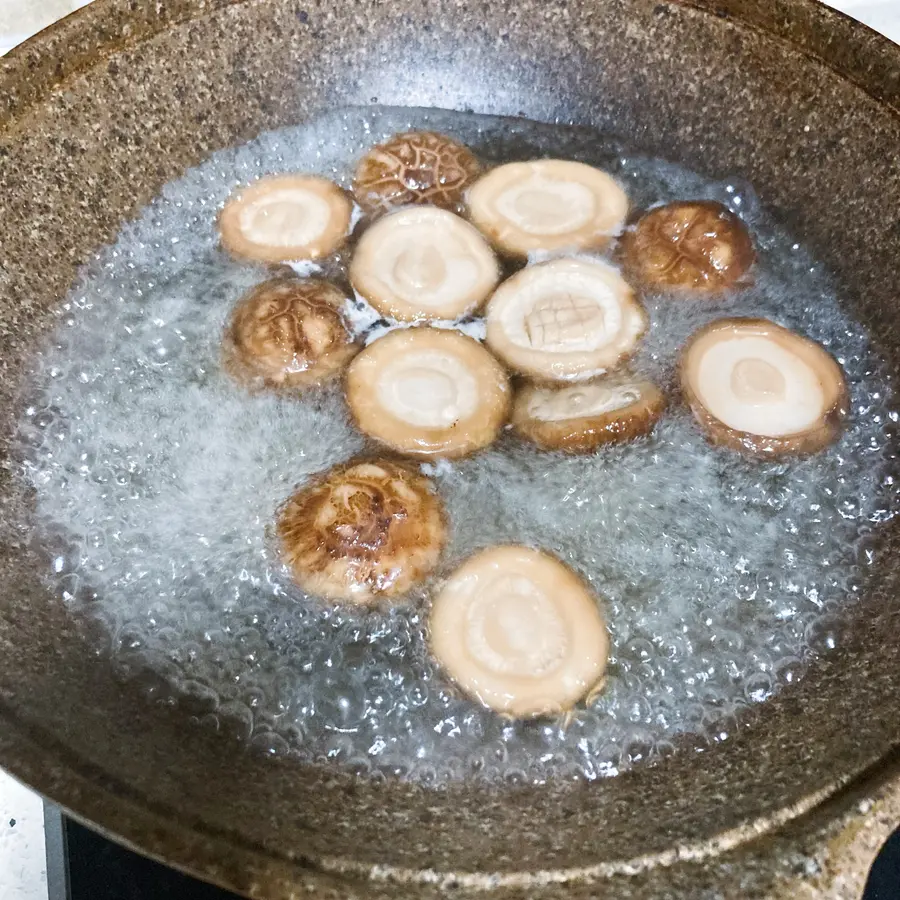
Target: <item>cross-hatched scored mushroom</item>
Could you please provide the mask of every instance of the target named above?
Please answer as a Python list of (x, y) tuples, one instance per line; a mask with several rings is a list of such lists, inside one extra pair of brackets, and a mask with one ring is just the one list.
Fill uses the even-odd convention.
[(633, 353), (646, 327), (647, 317), (628, 285), (614, 268), (601, 261), (577, 258), (555, 260), (526, 268), (503, 283), (492, 296), (487, 307), (487, 342), (492, 351), (513, 369), (534, 379), (550, 381), (578, 381), (588, 379), (612, 369)]
[(263, 283), (251, 291), (235, 308), (226, 332), (224, 345), (226, 368), (240, 381), (250, 388), (269, 387), (300, 389), (319, 384), (337, 375), (360, 349), (349, 333), (339, 308), (347, 299), (342, 291), (330, 283), (315, 279), (277, 278)]
[(431, 572), (438, 562), (446, 540), (443, 504), (424, 477), (403, 465), (382, 459), (339, 466), (296, 492), (280, 511), (277, 527), (282, 556), (297, 583), (311, 595), (358, 604), (368, 604), (383, 599), (399, 597)]

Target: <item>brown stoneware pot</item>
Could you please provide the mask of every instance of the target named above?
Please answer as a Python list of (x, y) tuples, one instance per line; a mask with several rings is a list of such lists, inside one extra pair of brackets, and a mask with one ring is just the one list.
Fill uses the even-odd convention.
[(354, 0), (99, 0), (0, 60), (0, 765), (71, 812), (148, 855), (255, 898), (429, 898), (456, 890), (505, 898), (857, 897), (875, 848), (900, 815), (897, 769), (900, 738), (900, 524), (880, 530), (863, 598), (849, 610), (838, 649), (742, 722), (736, 739), (601, 782), (492, 787), (459, 783), (438, 791), (407, 783), (358, 779), (338, 769), (252, 755), (239, 743), (189, 725), (190, 709), (146, 702), (146, 687), (118, 679), (83, 625), (41, 586), (41, 551), (17, 525), (30, 498), (17, 484), (8, 450), (24, 362), (82, 263), (168, 181), (215, 151), (338, 104), (430, 106), (589, 124), (714, 177), (738, 174), (757, 187), (763, 201), (834, 270), (850, 311), (867, 327), (894, 373), (900, 370), (900, 48), (812, 0), (523, 0), (509, 4), (469, 0)]

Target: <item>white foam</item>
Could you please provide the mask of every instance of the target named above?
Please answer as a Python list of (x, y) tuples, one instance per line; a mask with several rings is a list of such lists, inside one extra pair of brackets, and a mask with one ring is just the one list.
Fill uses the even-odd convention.
[(384, 317), (361, 295), (354, 290), (354, 299), (346, 302), (342, 311), (351, 332), (355, 338), (362, 338), (367, 345), (393, 331), (417, 327), (426, 324), (431, 327), (458, 331), (482, 343), (486, 337), (486, 324), (484, 319), (468, 317), (457, 320), (430, 320), (426, 323), (420, 322), (400, 322), (390, 317)]
[(322, 265), (312, 260), (289, 261), (288, 265), (300, 278), (305, 278), (323, 275), (325, 271)]
[[(833, 645), (833, 622), (860, 589), (866, 530), (893, 515), (885, 427), (896, 417), (862, 329), (840, 312), (830, 280), (792, 239), (771, 223), (746, 185), (710, 183), (673, 165), (633, 157), (596, 134), (468, 115), (374, 109), (338, 111), (300, 128), (268, 134), (245, 146), (218, 154), (164, 191), (96, 260), (61, 310), (58, 328), (35, 363), (34, 392), (20, 421), (27, 476), (36, 489), (40, 533), (53, 552), (48, 574), (64, 600), (101, 621), (116, 666), (135, 678), (150, 670), (147, 693), (176, 700), (206, 724), (236, 733), (258, 748), (437, 782), (460, 777), (600, 777), (670, 753), (674, 736), (689, 732), (708, 742), (732, 733), (742, 710), (802, 674), (809, 657)], [(586, 577), (602, 597), (612, 636), (612, 658), (607, 689), (589, 709), (579, 709), (565, 732), (555, 723), (507, 724), (452, 692), (427, 656), (421, 602), (431, 588), (426, 584), (404, 609), (364, 615), (321, 605), (296, 589), (277, 562), (268, 533), (278, 504), (309, 476), (362, 450), (365, 444), (350, 424), (337, 386), (296, 399), (244, 395), (220, 369), (220, 339), (230, 308), (265, 272), (239, 265), (217, 250), (216, 211), (233, 187), (265, 174), (303, 170), (325, 174), (346, 186), (363, 148), (399, 130), (424, 126), (454, 134), (497, 159), (569, 156), (608, 167), (640, 206), (677, 198), (708, 197), (739, 206), (758, 238), (761, 254), (756, 285), (718, 304), (646, 296), (651, 325), (635, 368), (669, 387), (678, 350), (692, 330), (721, 315), (767, 315), (826, 344), (847, 368), (854, 417), (837, 446), (810, 460), (761, 465), (709, 447), (683, 410), (673, 406), (651, 438), (580, 459), (541, 453), (508, 437), (475, 458), (427, 468), (448, 507), (451, 535), (445, 569), (480, 547), (523, 540), (556, 553)], [(357, 305), (347, 311), (359, 333), (371, 336), (378, 314)], [(346, 275), (345, 255), (320, 262), (329, 278)]]

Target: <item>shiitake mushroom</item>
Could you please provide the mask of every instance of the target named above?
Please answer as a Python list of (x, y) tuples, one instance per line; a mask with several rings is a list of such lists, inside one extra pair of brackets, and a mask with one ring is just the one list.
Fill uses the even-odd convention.
[(525, 268), (500, 285), (487, 304), (487, 344), (496, 355), (514, 370), (535, 380), (550, 381), (577, 381), (589, 379), (613, 369), (634, 352), (639, 339), (647, 328), (647, 317), (631, 289), (615, 268), (599, 260), (565, 257)]
[(399, 597), (435, 569), (447, 538), (443, 504), (422, 475), (396, 462), (378, 459), (339, 466), (295, 492), (279, 513), (277, 529), (282, 557), (296, 582), (309, 593), (324, 598), (364, 605), (383, 599)]
[(272, 279), (260, 284), (241, 300), (233, 312), (225, 336), (225, 366), (235, 378), (250, 388), (267, 387), (301, 389), (319, 384), (337, 375), (360, 349), (350, 333), (340, 311), (347, 298), (336, 286), (318, 279), (300, 279), (287, 277)]
[(683, 350), (680, 363), (680, 377), (683, 394), (693, 414), (710, 441), (753, 456), (765, 458), (816, 453), (838, 438), (849, 406), (847, 386), (840, 365), (820, 344), (765, 319), (727, 318), (716, 321), (696, 332)]
[(526, 718), (565, 712), (601, 682), (608, 661), (609, 637), (597, 601), (583, 581), (555, 557), (525, 546), (500, 546), (484, 550), (462, 564), (447, 580), (432, 603), (428, 626), (431, 652), (452, 681), (465, 693), (493, 711), (514, 717)]
[(657, 207), (644, 214), (633, 227), (628, 230), (622, 240), (622, 253), (626, 270), (637, 281), (652, 288), (713, 294), (735, 286), (743, 280), (755, 259), (755, 251), (748, 229), (739, 217), (722, 204), (712, 201), (680, 201)]
[(324, 178), (308, 175), (285, 175), (263, 178), (236, 193), (228, 200), (219, 217), (220, 236), (223, 247), (234, 256), (241, 259), (271, 263), (318, 259), (329, 255), (341, 246), (349, 234), (353, 208), (352, 201), (341, 188)]
[(360, 430), (376, 440), (402, 454), (425, 459), (437, 457), (453, 458), (467, 455), (493, 442), (507, 419), (511, 395), (508, 378), (502, 367), (477, 341), (454, 331), (425, 327), (393, 331), (369, 345), (349, 367), (346, 379), (346, 398), (352, 414)]
[(272, 278), (257, 286), (238, 303), (231, 316), (224, 342), (226, 368), (237, 379), (250, 388), (271, 387), (301, 390), (326, 381), (338, 374), (359, 351), (361, 346), (352, 338), (340, 309), (347, 299), (342, 291), (328, 282), (313, 278), (286, 278)]
[(612, 176), (601, 170), (582, 163), (555, 159), (543, 159), (501, 165), (481, 177), (467, 192), (468, 213), (473, 223), (506, 255), (522, 258), (535, 251), (585, 250), (602, 248), (622, 230), (628, 211), (628, 197)]
[(472, 312), (480, 306), (500, 279), (499, 263), (490, 247), (478, 231), (467, 222), (454, 214), (434, 207), (412, 207), (385, 216), (369, 228), (360, 240), (350, 266), (350, 278), (355, 290), (383, 315), (404, 322), (440, 319), (456, 319)]
[(628, 441), (651, 432), (665, 408), (666, 400), (660, 390), (649, 380), (631, 375), (613, 375), (578, 384), (559, 387), (529, 384), (522, 387), (516, 394), (513, 406), (511, 421), (517, 433), (545, 450), (560, 450), (572, 453), (587, 453), (604, 444)]
[(447, 136), (432, 131), (412, 131), (395, 135), (387, 141), (370, 149), (359, 162), (353, 183), (353, 192), (359, 206), (372, 217), (406, 205), (429, 205), (457, 212), (461, 210), (463, 193), (481, 171), (481, 166), (474, 154), (462, 144)]

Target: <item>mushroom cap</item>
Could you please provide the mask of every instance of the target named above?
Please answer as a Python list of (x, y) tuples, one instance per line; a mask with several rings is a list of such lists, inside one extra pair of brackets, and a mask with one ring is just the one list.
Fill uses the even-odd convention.
[(682, 390), (690, 409), (711, 442), (762, 458), (788, 454), (803, 455), (819, 451), (838, 438), (848, 409), (848, 389), (839, 363), (820, 345), (766, 319), (729, 318), (716, 321), (694, 333), (682, 352), (680, 370)]
[(350, 278), (354, 288), (381, 314), (405, 322), (433, 319), (456, 319), (471, 312), (481, 305), (499, 281), (500, 273), (499, 263), (489, 245), (474, 227), (454, 214), (434, 207), (411, 207), (385, 216), (369, 228), (360, 240), (350, 265)]
[(455, 211), (461, 210), (463, 193), (481, 171), (481, 164), (467, 147), (447, 136), (431, 131), (414, 131), (395, 135), (386, 142), (370, 149), (359, 162), (353, 184), (353, 192), (358, 204), (368, 214), (377, 215), (405, 205), (430, 205)]
[(487, 342), (492, 351), (513, 369), (534, 379), (548, 381), (580, 381), (605, 373), (632, 354), (647, 326), (647, 316), (628, 285), (614, 268), (600, 261), (581, 259), (558, 259), (525, 268), (504, 282), (491, 297), (487, 307)]
[(403, 594), (432, 571), (437, 564), (446, 541), (444, 506), (425, 478), (405, 466), (384, 459), (341, 465), (297, 491), (280, 510), (277, 526), (281, 555), (296, 582), (309, 593), (330, 599), (362, 604)]
[(343, 244), (350, 230), (353, 206), (347, 194), (332, 182), (320, 177), (305, 175), (286, 175), (264, 178), (231, 196), (220, 214), (219, 225), (222, 244), (234, 257), (271, 263), (320, 258), (330, 254)]
[(483, 175), (467, 192), (467, 202), (471, 221), (508, 255), (523, 257), (534, 251), (552, 251), (602, 248), (622, 230), (628, 211), (628, 199), (624, 191), (608, 173), (583, 163), (552, 159), (504, 164)]
[(497, 712), (517, 717), (534, 717), (567, 711), (601, 681), (607, 664), (609, 641), (606, 627), (596, 601), (583, 581), (561, 562), (549, 554), (522, 546), (501, 546), (482, 551), (463, 564), (450, 576), (433, 602), (429, 623), (430, 651), (451, 679), (467, 694)]
[(719, 292), (733, 286), (743, 277), (755, 260), (755, 252), (748, 229), (739, 217), (722, 204), (711, 201), (680, 201), (655, 208), (643, 215), (633, 228), (626, 233), (622, 245), (626, 267), (642, 283), (660, 288), (712, 293)]
[(520, 435), (547, 450), (561, 450), (572, 453), (589, 453), (602, 444), (627, 441), (649, 433), (667, 406), (663, 394), (651, 381), (631, 376), (610, 376), (591, 381), (562, 387), (527, 385), (516, 393), (511, 419), (513, 426)]
[(241, 300), (233, 312), (225, 337), (226, 367), (239, 380), (250, 386), (264, 386), (300, 389), (322, 383), (340, 372), (361, 347), (353, 340), (339, 311), (346, 298), (342, 291), (330, 283), (314, 279), (278, 278), (260, 284)]
[(346, 394), (349, 407), (360, 430), (398, 452), (420, 458), (465, 456), (493, 442), (508, 417), (511, 392), (507, 375), (494, 358), (475, 340), (454, 331), (429, 328), (412, 328), (392, 332), (366, 347), (349, 367), (346, 379)]

